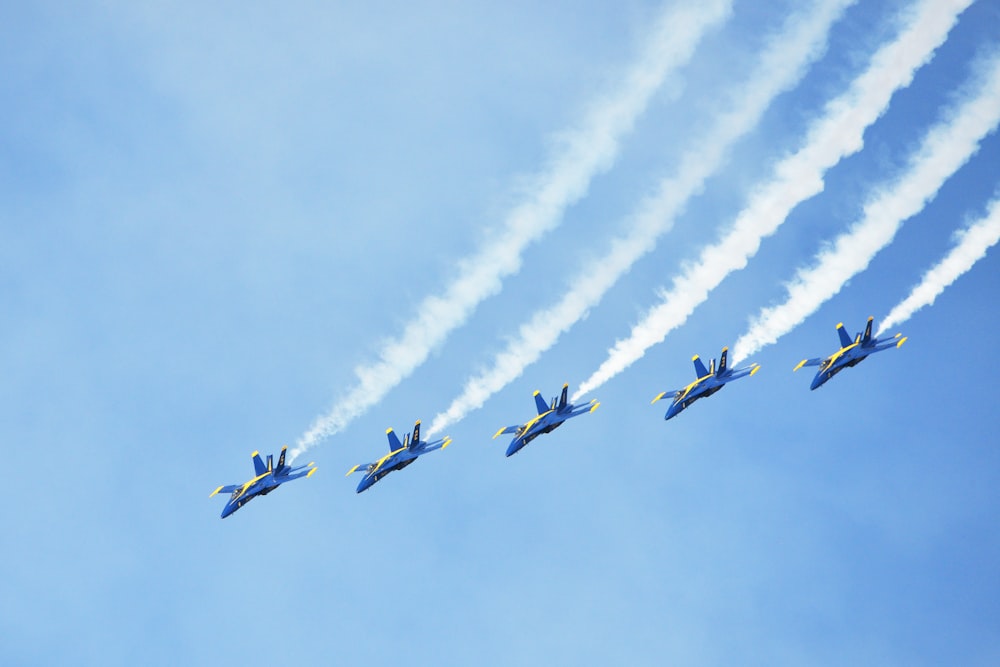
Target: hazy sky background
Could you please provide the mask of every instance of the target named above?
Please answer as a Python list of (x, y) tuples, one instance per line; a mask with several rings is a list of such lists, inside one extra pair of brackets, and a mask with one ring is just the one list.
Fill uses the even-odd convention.
[[(532, 417), (534, 389), (553, 397), (565, 381), (574, 392), (657, 303), (677, 275), (712, 251), (780, 161), (804, 146), (808, 132), (908, 21), (919, 2), (704, 2), (690, 11), (720, 11), (683, 62), (665, 70), (576, 191), (556, 207), (551, 229), (518, 250), (505, 232), (513, 211), (538, 198), (547, 177), (598, 139), (585, 133), (595, 112), (616, 106), (630, 74), (660, 41), (663, 17), (688, 4), (629, 1), (618, 3), (255, 3), (7, 3), (0, 18), (0, 431), (8, 468), (2, 494), (0, 661), (12, 665), (403, 664), (992, 665), (1000, 663), (999, 451), (992, 351), (1000, 344), (1000, 252), (994, 247), (928, 306), (894, 328), (910, 339), (809, 392), (813, 370), (791, 371), (799, 360), (836, 351), (838, 321), (853, 334), (900, 303), (1000, 194), (1000, 137), (991, 131), (866, 267), (782, 338), (749, 357), (763, 368), (666, 423), (655, 394), (693, 381), (692, 355), (708, 360), (746, 333), (763, 309), (784, 303), (788, 285), (906, 174), (926, 135), (982, 90), (983, 73), (1000, 54), (1000, 3), (978, 0), (965, 9), (943, 43), (864, 134), (863, 147), (826, 171), (822, 190), (797, 206), (742, 270), (731, 273), (665, 340), (592, 393), (602, 406), (505, 459), (508, 438), (489, 439), (497, 429)], [(540, 311), (551, 307), (601, 262), (666, 180), (704, 166), (707, 175), (643, 254), (533, 365), (446, 431), (455, 441), (357, 496), (348, 468), (387, 453), (386, 427), (402, 433), (444, 411)], [(275, 453), (340, 404), (429, 299), (446, 293), (483, 248), (507, 250), (519, 264), (420, 363), (333, 436), (318, 441), (298, 462), (316, 461), (319, 470), (220, 521), (224, 500), (209, 492), (252, 477), (251, 452)], [(792, 80), (711, 167), (695, 161), (723, 114), (740, 108), (765, 54), (798, 19), (846, 5)]]

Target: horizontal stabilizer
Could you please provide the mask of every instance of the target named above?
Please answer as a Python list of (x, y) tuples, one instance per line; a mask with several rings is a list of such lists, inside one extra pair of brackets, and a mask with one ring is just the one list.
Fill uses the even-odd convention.
[(544, 414), (550, 410), (549, 406), (541, 396), (539, 391), (535, 391), (533, 395), (534, 399), (536, 403), (537, 411), (539, 415)]

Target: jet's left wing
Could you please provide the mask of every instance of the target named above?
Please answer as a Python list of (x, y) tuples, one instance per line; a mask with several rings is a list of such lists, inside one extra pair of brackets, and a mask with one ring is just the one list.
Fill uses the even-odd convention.
[(366, 463), (360, 464), (354, 466), (346, 473), (345, 477), (349, 476), (360, 469), (366, 470), (370, 467), (377, 464), (375, 462)]

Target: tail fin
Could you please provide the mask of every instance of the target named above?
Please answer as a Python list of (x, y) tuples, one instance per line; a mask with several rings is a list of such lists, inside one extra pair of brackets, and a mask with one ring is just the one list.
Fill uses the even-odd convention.
[(258, 476), (262, 475), (268, 472), (269, 468), (270, 467), (266, 466), (260, 456), (259, 451), (254, 451), (251, 456), (254, 464), (255, 474)]
[(568, 402), (568, 383), (563, 385), (562, 391), (558, 407), (562, 408), (566, 406)]
[(403, 443), (400, 442), (397, 435), (394, 432), (392, 428), (388, 428), (386, 432), (390, 448), (390, 452), (395, 451), (403, 447)]
[(862, 339), (862, 344), (866, 344), (870, 342), (872, 337), (873, 317), (870, 316), (867, 321), (866, 327)]
[(411, 445), (417, 445), (420, 439), (420, 420), (417, 420), (414, 428), (412, 438)]
[(541, 396), (539, 391), (535, 391), (533, 395), (536, 403), (537, 411), (539, 415), (543, 414), (549, 411), (549, 406)]
[(841, 342), (841, 347), (844, 348), (851, 346), (853, 342), (851, 338), (845, 329), (843, 323), (838, 323), (837, 327), (837, 331)]
[(724, 375), (727, 368), (727, 363), (728, 347), (723, 347), (718, 368), (716, 372), (716, 376), (720, 376)]
[(273, 455), (269, 454), (268, 456), (267, 454), (267, 472), (271, 472), (274, 470), (273, 465)]
[(695, 355), (692, 359), (696, 372), (697, 377), (701, 378), (709, 374), (708, 370), (700, 359), (699, 355)]
[(277, 469), (278, 471), (282, 470), (285, 466), (285, 461), (287, 446), (283, 446), (279, 457)]

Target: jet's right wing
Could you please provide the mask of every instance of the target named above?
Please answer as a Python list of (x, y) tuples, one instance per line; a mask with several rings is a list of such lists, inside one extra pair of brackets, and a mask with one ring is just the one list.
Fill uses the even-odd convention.
[(221, 486), (211, 493), (209, 497), (213, 497), (215, 495), (219, 493), (231, 493), (238, 489), (243, 485), (235, 484), (233, 485), (229, 485)]
[(651, 401), (651, 404), (654, 404), (658, 401), (664, 398), (673, 398), (680, 394), (683, 390), (672, 390), (670, 391), (666, 391), (659, 394)]
[(805, 366), (818, 366), (822, 364), (824, 360), (823, 358), (812, 358), (803, 360), (794, 367), (793, 372), (796, 371)]
[(512, 425), (510, 426), (504, 427), (499, 430), (494, 434), (493, 439), (494, 439), (503, 434), (510, 433), (516, 433), (521, 429), (522, 425)]

